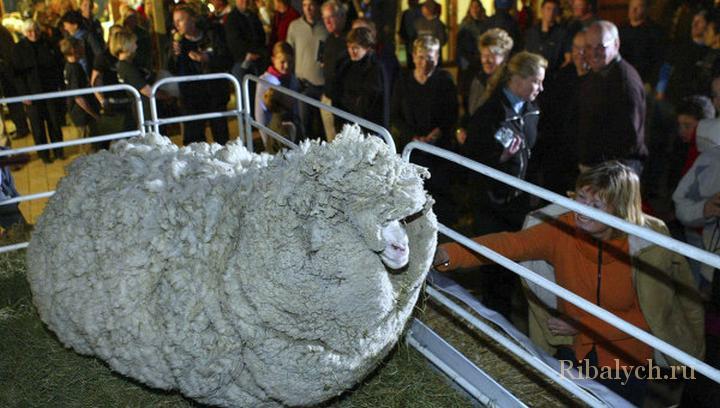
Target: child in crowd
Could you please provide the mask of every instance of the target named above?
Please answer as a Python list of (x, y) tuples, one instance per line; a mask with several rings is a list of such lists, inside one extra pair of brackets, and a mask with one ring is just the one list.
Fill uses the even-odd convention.
[[(680, 150), (687, 150), (687, 155), (680, 158), (684, 161), (680, 171), (675, 171), (670, 175), (671, 181), (669, 185), (676, 186), (679, 178), (687, 172), (697, 158), (699, 154), (696, 141), (696, 132), (698, 124), (701, 120), (714, 118), (716, 111), (711, 101), (708, 97), (700, 95), (694, 95), (682, 99), (681, 103), (676, 107), (679, 141), (685, 148)], [(678, 149), (672, 149), (677, 152)], [(678, 169), (670, 169), (672, 171)]]
[[(259, 82), (255, 98), (255, 119), (272, 130), (295, 142), (299, 123), (298, 107), (295, 99), (276, 91)], [(282, 86), (295, 91), (299, 91), (299, 82), (293, 73), (294, 52), (292, 46), (285, 42), (276, 42), (272, 50), (271, 64), (266, 71), (260, 78), (274, 85)], [(266, 152), (274, 153), (279, 150), (281, 144), (261, 130), (260, 134)]]
[[(84, 47), (82, 42), (75, 38), (70, 37), (60, 41), (60, 50), (66, 62), (63, 71), (64, 81), (68, 90), (88, 88), (89, 86), (87, 67), (80, 62), (84, 60)], [(100, 109), (99, 103), (92, 93), (68, 98), (68, 105), (70, 118), (74, 124), (80, 131), (82, 137), (96, 136), (97, 132), (96, 124), (99, 119)], [(107, 148), (107, 142), (102, 147)]]

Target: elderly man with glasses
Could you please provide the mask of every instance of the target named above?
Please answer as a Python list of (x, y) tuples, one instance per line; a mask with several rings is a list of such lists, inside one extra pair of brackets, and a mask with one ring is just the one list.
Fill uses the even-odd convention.
[(599, 163), (609, 160), (619, 160), (641, 174), (644, 160), (647, 154), (644, 138), (645, 115), (646, 111), (645, 94), (642, 81), (637, 71), (619, 55), (620, 41), (617, 27), (611, 22), (601, 20), (590, 25), (586, 32), (585, 57), (592, 72), (581, 85), (580, 94), (582, 98), (578, 112), (578, 157), (581, 171)]

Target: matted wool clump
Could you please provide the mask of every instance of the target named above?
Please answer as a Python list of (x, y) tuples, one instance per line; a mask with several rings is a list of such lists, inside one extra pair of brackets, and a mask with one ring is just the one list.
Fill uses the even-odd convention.
[[(252, 154), (239, 144), (217, 145), (195, 144), (179, 149), (166, 138), (155, 135), (118, 142), (109, 150), (75, 160), (37, 224), (28, 251), (28, 277), (40, 317), (65, 345), (83, 354), (99, 356), (117, 371), (157, 388), (174, 389), (205, 404), (251, 407), (317, 404), (350, 388), (372, 370), (395, 343), (415, 304), (436, 245), (437, 222), (421, 180), (428, 171), (404, 161), (377, 137), (364, 137), (357, 126), (345, 128), (333, 143), (305, 142), (298, 149), (272, 156)], [(399, 270), (389, 270), (382, 261), (404, 251), (407, 264)]]

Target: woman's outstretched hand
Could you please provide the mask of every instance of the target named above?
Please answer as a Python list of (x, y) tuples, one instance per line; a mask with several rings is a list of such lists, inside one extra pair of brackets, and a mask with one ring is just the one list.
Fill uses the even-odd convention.
[(446, 250), (441, 246), (437, 246), (432, 265), (434, 268), (440, 271), (446, 271), (449, 265), (449, 260), (450, 262), (449, 256)]

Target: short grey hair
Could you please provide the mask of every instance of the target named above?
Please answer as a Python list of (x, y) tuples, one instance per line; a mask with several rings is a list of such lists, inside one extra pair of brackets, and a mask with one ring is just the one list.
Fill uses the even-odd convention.
[(422, 51), (429, 52), (439, 52), (440, 48), (440, 41), (435, 37), (431, 35), (420, 35), (413, 43), (413, 53)]
[(341, 4), (335, 0), (328, 0), (321, 4), (321, 10), (327, 9), (331, 9), (334, 15), (340, 17), (344, 18), (346, 15), (346, 11), (345, 6)]

